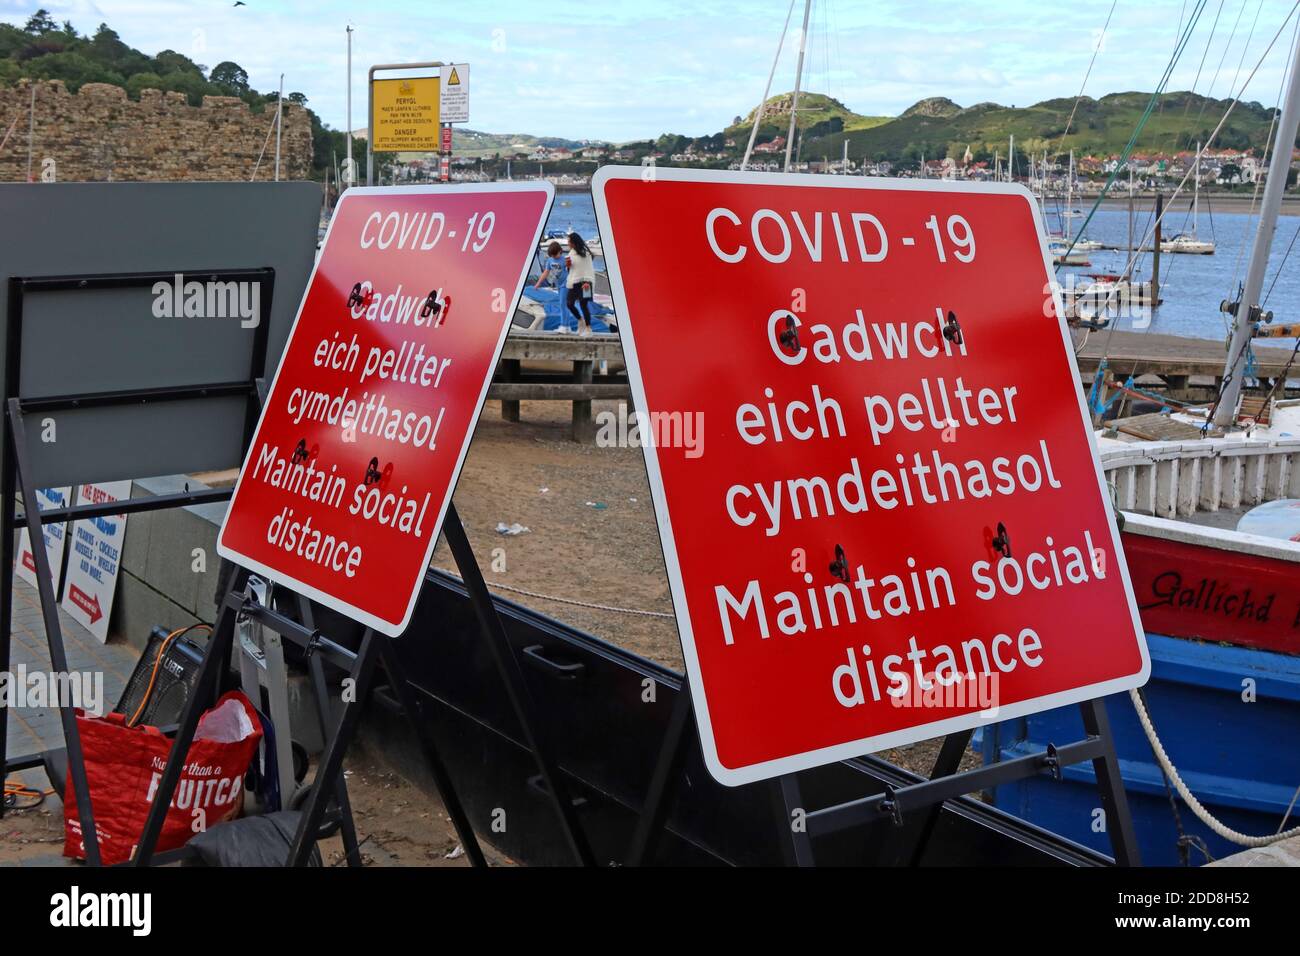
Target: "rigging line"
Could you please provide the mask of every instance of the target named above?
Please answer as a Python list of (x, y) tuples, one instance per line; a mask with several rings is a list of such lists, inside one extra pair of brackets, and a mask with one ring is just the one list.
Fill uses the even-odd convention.
[(1187, 0), (1183, 0), (1182, 6), (1180, 10), (1180, 18), (1175, 33), (1176, 42), (1174, 48), (1176, 53), (1179, 44), (1177, 39), (1181, 36), (1186, 12), (1186, 8)]
[(1079, 236), (1083, 235), (1088, 225), (1118, 177), (1119, 170), (1125, 166), (1143, 129), (1150, 118), (1194, 30), (1200, 14), (1209, 0), (1197, 0), (1197, 5), (1194, 9), (1181, 43), (1167, 65), (1147, 106), (1120, 157), (1119, 161), (1107, 180), (1066, 252), (1064, 259), (1072, 252)]
[(1261, 306), (1266, 304), (1271, 294), (1296, 243), (1297, 237), (1300, 236), (1300, 224), (1298, 224), (1269, 286), (1261, 301)]
[(767, 100), (770, 94), (771, 83), (782, 52), (796, 0), (791, 0), (790, 5), (777, 49), (761, 101), (756, 110), (754, 123), (744, 157), (740, 167), (741, 172), (746, 169), (751, 156)]
[[(1268, 55), (1300, 7), (1300, 0), (1296, 0), (1287, 16), (1277, 30), (1254, 67), (1235, 96), (1207, 141), (1198, 153), (1198, 157), (1203, 155), (1209, 144), (1214, 142), (1247, 88), (1263, 64)], [(1170, 198), (1170, 206), (1165, 209), (1156, 221), (1161, 223), (1177, 197), (1185, 186), (1188, 179), (1191, 175), (1192, 169), (1188, 169)], [(1103, 356), (1108, 355), (1108, 351), (1115, 329), (1113, 323), (1107, 337), (1106, 347), (1103, 351)], [(1107, 307), (1118, 291), (1117, 286), (1114, 291), (1107, 294)], [(1139, 250), (1146, 242), (1148, 235), (1144, 235), (1138, 246)], [(1102, 194), (1094, 206), (1094, 212), (1101, 199), (1106, 194), (1104, 189)], [(1295, 29), (1300, 31), (1300, 19)], [(1114, 173), (1109, 181), (1113, 183)], [(1132, 268), (1132, 259), (1128, 267)]]
[[(1209, 144), (1213, 142), (1225, 124), (1247, 88), (1290, 21), (1300, 7), (1300, 0), (1296, 1), (1286, 19), (1282, 23), (1256, 64), (1211, 134), (1209, 140), (1202, 148), (1198, 155), (1203, 155)], [(1158, 221), (1162, 223), (1193, 171), (1189, 169), (1171, 196), (1169, 202)], [(1298, 20), (1293, 33), (1300, 32), (1300, 20)], [(1145, 234), (1139, 248), (1146, 240)], [(1154, 231), (1154, 224), (1149, 228)], [(1282, 93), (1279, 89), (1279, 100)]]
[[(1176, 255), (1172, 255), (1167, 269), (1164, 274), (1161, 286), (1168, 287), (1173, 274), (1173, 270), (1176, 266), (1182, 257)], [(1175, 235), (1186, 233), (1188, 223), (1191, 218), (1191, 209), (1190, 204), (1185, 213), (1181, 226)], [(1150, 332), (1150, 323), (1144, 331)], [(1154, 245), (1154, 233), (1153, 235), (1153, 247)], [(1170, 206), (1173, 202), (1171, 198)]]
[[(1234, 262), (1233, 275), (1226, 294), (1231, 297), (1237, 287), (1244, 253), (1249, 243), (1250, 226), (1254, 218), (1259, 196), (1260, 183), (1257, 177), (1252, 192), (1252, 200), (1243, 224), (1242, 241), (1239, 245)], [(1265, 0), (1259, 0), (1255, 15), (1238, 63), (1229, 92), (1236, 86), (1253, 38)], [(1264, 149), (1266, 154), (1272, 139), (1272, 134), (1278, 114), (1276, 108), (1280, 101), (1284, 86), (1280, 84), (1274, 110), (1271, 114), (1269, 128)], [(1225, 331), (1230, 331), (1226, 315), (1220, 315)]]
[[(1228, 289), (1228, 296), (1232, 297), (1238, 286), (1239, 277), (1245, 251), (1250, 244), (1249, 239), (1251, 225), (1255, 218), (1261, 183), (1257, 176), (1252, 191), (1252, 201), (1243, 228), (1242, 238), (1234, 264), (1233, 276)], [(1279, 86), (1261, 159), (1261, 165), (1267, 164), (1273, 138), (1273, 134), (1280, 112), (1279, 107), (1287, 81), (1287, 71), (1284, 70)], [(1300, 21), (1297, 22), (1292, 39), (1293, 47), (1300, 32)]]
[(1264, 0), (1259, 0), (1259, 4), (1238, 63), (1229, 92), (1235, 87), (1246, 58), (1264, 4)]
[[(1200, 77), (1217, 29), (1217, 25), (1226, 0), (1220, 0), (1213, 23), (1194, 79), (1189, 91), (1194, 93)], [(1190, 110), (1191, 100), (1189, 96), (1184, 109), (1184, 119)]]
[(1203, 117), (1206, 107), (1216, 85), (1224, 63), (1237, 33), (1238, 28), (1248, 0), (1242, 0), (1236, 19), (1230, 32), (1228, 40), (1225, 44), (1223, 51), (1211, 82), (1198, 112), (1198, 121)]
[[(1185, 33), (1183, 16), (1186, 11), (1186, 0), (1184, 0), (1183, 8), (1180, 12), (1180, 19), (1176, 33), (1176, 39), (1172, 63), (1180, 59), (1202, 11), (1205, 3), (1199, 3), (1187, 20), (1188, 27)], [(1162, 98), (1156, 105), (1155, 112), (1163, 117), (1164, 102)]]
[(1112, 0), (1111, 6), (1087, 67), (1081, 86), (1064, 129), (1058, 141), (1056, 153), (1060, 153), (1063, 143), (1071, 128), (1079, 105), (1083, 97), (1087, 83), (1105, 39), (1106, 33), (1119, 0)]
[(827, 95), (833, 99), (833, 93), (830, 60), (829, 10), (827, 2), (823, 2), (818, 8), (820, 28), (822, 32), (823, 62), (826, 90)]

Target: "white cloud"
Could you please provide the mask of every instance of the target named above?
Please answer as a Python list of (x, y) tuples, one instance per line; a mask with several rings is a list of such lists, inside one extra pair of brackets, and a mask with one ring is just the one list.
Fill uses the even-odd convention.
[[(774, 55), (788, 0), (607, 0), (590, 7), (549, 7), (527, 0), (432, 5), (423, 0), (344, 4), (338, 0), (251, 0), (236, 9), (229, 0), (41, 0), (37, 3), (0, 0), (0, 19), (20, 24), (40, 5), (85, 32), (106, 21), (129, 43), (151, 54), (170, 47), (210, 67), (225, 59), (240, 63), (258, 89), (274, 89), (283, 71), (287, 90), (303, 91), (327, 124), (344, 128), (346, 19), (354, 23), (353, 125), (365, 126), (365, 76), (368, 65), (443, 57), (469, 61), (473, 67), (472, 128), (617, 140), (653, 136), (661, 132), (712, 133), (756, 105)], [(1077, 93), (1108, 6), (1037, 0), (931, 0), (927, 2), (818, 0), (809, 34), (806, 88), (835, 96), (860, 113), (895, 114), (925, 96), (945, 95), (965, 105), (985, 99), (1021, 105)], [(1153, 89), (1173, 48), (1183, 0), (1148, 0), (1144, 4), (1120, 5), (1088, 86), (1089, 93)], [(1292, 5), (1289, 0), (1265, 0), (1243, 76)], [(1273, 103), (1286, 59), (1283, 40), (1247, 97)], [(1211, 8), (1192, 39), (1173, 86), (1190, 85), (1210, 34)], [(1208, 89), (1227, 40), (1234, 4), (1229, 4), (1210, 48), (1198, 90)], [(798, 10), (772, 87), (779, 92), (792, 86)], [(1214, 91), (1224, 96), (1249, 26), (1243, 22)]]

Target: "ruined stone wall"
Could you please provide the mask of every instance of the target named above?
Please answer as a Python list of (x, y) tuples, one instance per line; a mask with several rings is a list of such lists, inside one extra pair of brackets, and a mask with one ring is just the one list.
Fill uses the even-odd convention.
[[(44, 168), (60, 181), (243, 181), (250, 179), (265, 142), (266, 148), (257, 179), (273, 178), (275, 141), (266, 137), (274, 121), (274, 103), (257, 115), (239, 98), (207, 96), (200, 107), (190, 107), (183, 93), (144, 90), (138, 102), (129, 100), (124, 89), (106, 84), (86, 84), (74, 95), (59, 81), (37, 81), (32, 158), (32, 178), (40, 179)], [(14, 87), (0, 87), (0, 140), (17, 119), (9, 140), (0, 151), (0, 182), (22, 182), (27, 177), (28, 133), (31, 86), (24, 80)], [(303, 108), (286, 102), (281, 147), (281, 179), (307, 179), (313, 153), (310, 118)]]

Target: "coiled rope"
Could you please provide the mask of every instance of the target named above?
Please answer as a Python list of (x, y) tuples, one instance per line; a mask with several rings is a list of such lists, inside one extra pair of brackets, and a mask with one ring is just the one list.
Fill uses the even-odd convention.
[(1140, 722), (1160, 766), (1181, 797), (1197, 818), (1220, 837), (1242, 846), (1258, 848), (1267, 846), (1300, 834), (1300, 826), (1266, 836), (1251, 836), (1232, 829), (1213, 816), (1200, 802), (1187, 786), (1170, 760), (1159, 738), (1143, 701), (1137, 690), (1130, 690), (1129, 695)]

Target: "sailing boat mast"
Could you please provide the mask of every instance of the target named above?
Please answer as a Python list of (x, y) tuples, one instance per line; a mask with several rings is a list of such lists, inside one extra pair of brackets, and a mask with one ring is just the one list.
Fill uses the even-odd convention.
[(1072, 235), (1073, 201), (1072, 197), (1074, 174), (1074, 165), (1073, 150), (1070, 150), (1067, 174), (1066, 195), (1066, 206), (1064, 216), (1064, 239), (1069, 243)]
[(789, 173), (792, 151), (796, 128), (799, 95), (803, 67), (804, 63), (812, 0), (806, 0), (805, 5), (796, 72), (795, 83), (792, 96), (790, 119), (783, 171)]
[(740, 171), (746, 170), (754, 149), (757, 134), (762, 121), (764, 111), (769, 95), (777, 64), (784, 46), (790, 20), (793, 12), (795, 0), (791, 0), (776, 52), (762, 98), (756, 110), (754, 122), (744, 156), (741, 163)]
[(1199, 198), (1200, 162), (1201, 148), (1201, 144), (1198, 140), (1196, 154), (1194, 162), (1194, 191), (1193, 210), (1192, 233), (1193, 238), (1198, 238)]
[(1291, 60), (1288, 88), (1277, 127), (1251, 258), (1241, 296), (1235, 307), (1235, 318), (1221, 390), (1212, 423), (1221, 429), (1235, 424), (1249, 346), (1260, 311), (1260, 300), (1266, 271), (1300, 120), (1300, 34), (1297, 35)]

